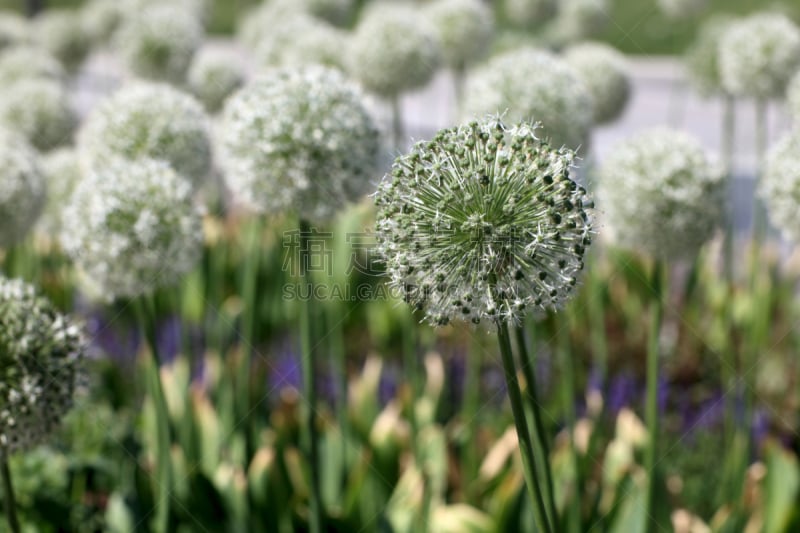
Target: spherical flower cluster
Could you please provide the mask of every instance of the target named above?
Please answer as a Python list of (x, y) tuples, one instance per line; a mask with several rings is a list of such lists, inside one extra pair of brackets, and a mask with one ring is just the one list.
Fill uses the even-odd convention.
[(286, 17), (292, 17), (305, 12), (303, 2), (296, 0), (273, 0), (269, 2), (263, 2), (252, 8), (247, 10), (240, 20), (237, 30), (237, 39), (248, 49), (255, 49), (262, 39), (269, 37), (270, 33), (280, 28)]
[(306, 15), (299, 14), (284, 17), (279, 25), (261, 39), (254, 53), (256, 64), (263, 68), (300, 66), (317, 64), (334, 67), (344, 71), (342, 50), (347, 47), (347, 38), (344, 32), (326, 23)]
[(786, 237), (794, 241), (800, 240), (800, 134), (794, 132), (781, 139), (771, 150), (767, 158), (764, 174), (760, 184), (760, 194), (768, 208), (769, 216), (773, 226), (781, 230)]
[(63, 417), (72, 408), (75, 392), (80, 382), (82, 362), (85, 356), (85, 343), (78, 327), (58, 312), (50, 302), (37, 294), (34, 288), (20, 280), (12, 280), (0, 276), (0, 373), (0, 447), (5, 455), (28, 449), (44, 441), (58, 426)]
[(309, 12), (318, 17), (325, 20), (330, 23), (339, 26), (343, 26), (347, 24), (353, 14), (355, 6), (354, 0), (305, 0)]
[(534, 120), (541, 123), (544, 136), (555, 146), (565, 145), (573, 150), (586, 144), (593, 120), (592, 97), (574, 69), (552, 54), (532, 48), (522, 48), (497, 56), (472, 74), (465, 87), (463, 112), (469, 119), (507, 111), (505, 118), (510, 121)]
[(693, 256), (702, 245), (707, 242), (722, 221), (725, 201), (723, 173), (720, 168), (710, 163), (698, 141), (689, 135), (665, 128), (648, 131), (623, 143), (605, 161), (598, 183), (597, 199), (602, 208), (603, 218), (614, 241), (627, 248), (638, 250), (659, 258), (670, 259)]
[(0, 55), (0, 83), (6, 86), (21, 79), (34, 78), (43, 78), (61, 82), (65, 79), (66, 75), (64, 68), (58, 60), (46, 51), (37, 47), (26, 45), (22, 45), (5, 49)]
[(145, 7), (142, 12), (130, 17), (119, 29), (114, 37), (115, 47), (131, 72), (140, 77), (177, 83), (182, 82), (191, 63), (193, 55), (202, 43), (203, 30), (199, 21), (181, 8), (170, 5), (155, 5)]
[(734, 95), (761, 98), (779, 97), (783, 95), (790, 77), (800, 68), (800, 31), (794, 23), (784, 15), (776, 13), (762, 13), (752, 15), (733, 24), (723, 36), (719, 45), (719, 64), (722, 83), (725, 90)]
[(61, 84), (55, 81), (44, 79), (30, 79), (19, 81), (2, 91), (0, 99), (0, 126), (13, 130), (24, 136), (32, 145), (41, 151), (47, 151), (70, 142), (77, 118), (69, 103), (67, 93)]
[(701, 12), (708, 6), (708, 0), (658, 0), (657, 3), (659, 8), (667, 17), (675, 19), (688, 18)]
[(29, 26), (26, 19), (14, 13), (8, 12), (2, 12), (0, 15), (0, 51), (9, 47), (18, 45), (28, 41)]
[(225, 100), (236, 90), (243, 85), (245, 78), (244, 69), (236, 56), (226, 51), (209, 48), (205, 48), (195, 55), (187, 76), (188, 85), (193, 93), (205, 106), (208, 111), (215, 112), (221, 108)]
[(592, 42), (587, 42), (569, 47), (564, 54), (564, 59), (575, 71), (588, 89), (592, 99), (595, 124), (603, 124), (611, 122), (617, 119), (625, 109), (631, 92), (631, 84), (626, 60), (623, 54), (607, 44)]
[(37, 230), (48, 236), (57, 237), (63, 226), (63, 210), (69, 203), (71, 196), (81, 179), (82, 173), (77, 152), (72, 148), (62, 148), (51, 152), (42, 158), (40, 165), (47, 189), (47, 202), (41, 217), (37, 224)]
[(125, 15), (124, 3), (117, 0), (91, 0), (82, 7), (83, 27), (94, 44), (103, 44), (108, 42), (124, 19)]
[(212, 0), (170, 0), (166, 2), (163, 0), (118, 0), (124, 9), (126, 16), (133, 16), (145, 10), (160, 6), (167, 5), (181, 11), (184, 17), (190, 17), (196, 20), (204, 26), (210, 20), (212, 12)]
[(65, 9), (47, 9), (35, 17), (33, 24), (33, 35), (36, 42), (56, 58), (69, 70), (75, 70), (82, 64), (90, 49), (91, 44), (89, 36), (83, 27), (83, 20), (80, 11)]
[(557, 13), (558, 6), (556, 0), (505, 0), (504, 5), (504, 12), (506, 18), (512, 25), (523, 28), (529, 28), (538, 26), (550, 19)]
[(192, 203), (192, 186), (165, 162), (146, 159), (131, 160), (115, 159), (91, 170), (81, 179), (64, 210), (61, 243), (64, 250), (75, 262), (90, 290), (108, 301), (116, 297), (134, 297), (145, 294), (158, 287), (171, 285), (196, 265), (202, 246), (202, 218)]
[(591, 204), (584, 189), (569, 177), (574, 153), (567, 149), (556, 149), (537, 137), (535, 126), (525, 123), (508, 127), (495, 118), (440, 131), (432, 141), (418, 143), (409, 153), (398, 158), (376, 194), (378, 252), (384, 257), (392, 285), (403, 292), (406, 300), (423, 310), (430, 323), (443, 325), (456, 318), (473, 321), (490, 320), (519, 322), (528, 312), (561, 307), (575, 286), (592, 233)]
[(480, 0), (437, 0), (428, 7), (426, 14), (437, 31), (445, 63), (452, 68), (460, 69), (482, 58), (488, 50), (493, 34), (494, 29), (492, 12), (486, 4)]
[(800, 127), (800, 69), (792, 79), (789, 84), (787, 91), (787, 99), (789, 110), (795, 122), (796, 127)]
[(359, 22), (351, 42), (349, 61), (349, 69), (366, 89), (384, 97), (392, 97), (425, 84), (431, 79), (439, 66), (441, 59), (440, 45), (435, 30), (422, 16), (408, 8), (386, 6), (382, 5), (368, 11)]
[(191, 96), (165, 84), (145, 82), (137, 82), (121, 89), (93, 110), (78, 135), (78, 142), (82, 158), (88, 167), (101, 166), (108, 158), (119, 157), (136, 160), (141, 157), (164, 160), (198, 188), (204, 181), (211, 165), (211, 145), (207, 125), (207, 117), (201, 104)]
[(595, 37), (604, 31), (608, 23), (610, 8), (608, 0), (560, 0), (558, 15), (549, 28), (548, 35), (548, 40), (558, 46)]
[(310, 66), (305, 68), (275, 70), (253, 82), (229, 99), (224, 110), (222, 129), (223, 161), (229, 186), (241, 202), (261, 212), (273, 212), (291, 209), (306, 219), (324, 221), (334, 215), (343, 205), (364, 193), (376, 169), (381, 146), (380, 137), (373, 120), (363, 104), (363, 97), (359, 90), (338, 71), (319, 66)]
[(688, 50), (685, 59), (689, 79), (701, 94), (710, 95), (723, 92), (718, 59), (720, 42), (723, 36), (735, 19), (728, 15), (715, 15), (706, 21), (700, 28), (695, 41)]
[(5, 131), (0, 131), (0, 221), (0, 248), (5, 248), (22, 240), (27, 234), (39, 217), (44, 207), (47, 194), (46, 185), (34, 150), (21, 136)]

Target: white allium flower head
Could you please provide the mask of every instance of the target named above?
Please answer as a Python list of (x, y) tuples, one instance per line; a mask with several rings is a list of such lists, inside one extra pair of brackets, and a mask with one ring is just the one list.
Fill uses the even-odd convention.
[(349, 81), (339, 71), (320, 66), (310, 66), (303, 68), (274, 70), (248, 84), (228, 100), (224, 109), (221, 136), (223, 166), (229, 186), (240, 202), (260, 212), (278, 212), (292, 210), (302, 217), (312, 221), (323, 221), (332, 217), (348, 202), (356, 199), (365, 192), (377, 167), (381, 144), (380, 137), (373, 120), (363, 103), (363, 96), (357, 86)]
[(549, 27), (549, 40), (558, 45), (589, 39), (597, 36), (604, 31), (608, 24), (611, 7), (608, 0), (560, 0), (558, 14)]
[(39, 165), (37, 152), (18, 134), (0, 130), (0, 221), (0, 247), (5, 248), (22, 240), (28, 233), (39, 217), (45, 205), (47, 193), (46, 184)]
[(592, 97), (574, 69), (561, 59), (548, 52), (526, 47), (496, 56), (483, 66), (475, 70), (466, 82), (463, 113), (468, 119), (506, 111), (505, 119), (511, 122), (533, 120), (541, 123), (543, 136), (556, 146), (564, 145), (574, 149), (586, 144), (593, 121)]
[(349, 69), (352, 74), (368, 90), (384, 97), (392, 97), (409, 90), (423, 86), (431, 80), (441, 62), (441, 47), (434, 28), (422, 15), (407, 7), (378, 4), (364, 13), (359, 21), (352, 39), (349, 54)]
[(22, 79), (35, 78), (43, 78), (61, 82), (66, 78), (66, 72), (60, 62), (43, 48), (27, 45), (21, 45), (4, 49), (0, 54), (0, 83), (7, 85)]
[(22, 135), (35, 147), (41, 151), (47, 151), (70, 142), (72, 138), (72, 133), (77, 123), (77, 117), (70, 105), (66, 89), (58, 82), (45, 79), (26, 79), (17, 82), (3, 89), (0, 98), (0, 126), (17, 132)]
[(236, 55), (226, 50), (211, 48), (203, 48), (195, 55), (187, 77), (188, 85), (193, 93), (205, 106), (209, 112), (215, 112), (219, 110), (228, 96), (243, 85), (245, 78), (244, 68), (239, 59)]
[(657, 3), (661, 11), (668, 17), (674, 19), (685, 19), (696, 15), (704, 10), (708, 5), (708, 0), (658, 0)]
[(80, 181), (83, 174), (75, 148), (62, 148), (53, 151), (42, 157), (40, 165), (47, 187), (47, 201), (42, 215), (37, 224), (37, 230), (48, 236), (57, 237), (63, 226), (63, 211), (69, 203), (72, 194)]
[(339, 26), (343, 26), (347, 24), (351, 17), (356, 6), (354, 0), (304, 0), (310, 13), (332, 24)]
[(28, 21), (23, 17), (15, 13), (8, 11), (0, 11), (0, 50), (26, 43), (29, 41), (29, 35), (30, 29)]
[(764, 174), (760, 184), (760, 194), (766, 204), (772, 225), (781, 231), (784, 236), (795, 242), (800, 238), (800, 133), (795, 131), (782, 138), (770, 151), (767, 158)]
[(114, 0), (119, 2), (123, 8), (126, 17), (134, 16), (143, 11), (152, 8), (166, 5), (181, 10), (183, 16), (190, 17), (198, 21), (201, 25), (205, 26), (211, 18), (212, 10), (212, 0), (171, 0), (167, 1), (161, 0)]
[(800, 71), (799, 69), (790, 82), (787, 89), (787, 99), (789, 110), (795, 122), (795, 127), (800, 129)]
[(77, 325), (57, 311), (49, 301), (37, 294), (34, 288), (21, 280), (13, 280), (0, 276), (0, 382), (0, 447), (5, 455), (29, 449), (43, 442), (59, 425), (63, 417), (72, 408), (75, 392), (81, 381), (82, 363), (85, 357), (86, 344)]
[(622, 143), (604, 162), (597, 186), (597, 200), (602, 212), (601, 222), (605, 222), (612, 238), (618, 245), (667, 260), (693, 256), (701, 246), (709, 240), (723, 219), (725, 202), (723, 173), (720, 167), (710, 162), (699, 142), (685, 133), (665, 128), (658, 128), (638, 135)]
[(628, 102), (631, 91), (631, 84), (627, 62), (624, 55), (609, 45), (597, 42), (586, 42), (569, 47), (564, 54), (564, 59), (575, 71), (588, 89), (592, 99), (595, 124), (603, 124), (611, 122), (619, 118)]
[(280, 24), (262, 38), (256, 47), (254, 52), (255, 62), (260, 68), (302, 66), (316, 64), (334, 67), (344, 71), (343, 51), (347, 46), (347, 33), (308, 15), (297, 14), (283, 17)]
[(800, 29), (784, 15), (776, 13), (759, 13), (734, 22), (722, 38), (719, 45), (719, 63), (722, 85), (732, 95), (760, 98), (782, 97), (790, 78), (800, 67)]
[(201, 104), (192, 96), (166, 84), (150, 82), (135, 82), (124, 87), (96, 107), (88, 117), (78, 135), (78, 144), (81, 155), (87, 167), (102, 166), (107, 159), (117, 157), (137, 159), (142, 157), (166, 161), (197, 188), (203, 184), (211, 166), (211, 143), (208, 128), (208, 118)]
[(135, 297), (172, 284), (195, 266), (202, 248), (202, 217), (193, 204), (191, 184), (164, 162), (147, 159), (112, 159), (101, 167), (94, 167), (81, 179), (63, 212), (62, 247), (73, 260), (92, 290), (106, 300), (122, 297)]
[(75, 70), (82, 64), (90, 49), (91, 43), (89, 36), (83, 27), (83, 19), (80, 11), (72, 9), (46, 9), (33, 19), (33, 37), (36, 42), (60, 61), (69, 70)]
[(125, 8), (125, 4), (119, 0), (90, 0), (82, 6), (83, 27), (95, 45), (107, 43), (124, 19), (126, 14)]
[(182, 8), (171, 5), (144, 6), (141, 12), (130, 16), (120, 27), (114, 37), (115, 47), (130, 71), (138, 76), (151, 79), (179, 83), (183, 81), (195, 53), (202, 43), (203, 37), (203, 29), (198, 19)]
[(558, 8), (558, 4), (556, 0), (504, 0), (504, 11), (506, 19), (514, 26), (525, 28), (529, 28), (539, 26), (554, 16), (557, 12)]
[(240, 19), (236, 34), (239, 41), (248, 49), (255, 49), (262, 39), (269, 38), (270, 33), (278, 31), (286, 18), (306, 13), (304, 3), (297, 0), (274, 0), (267, 2), (263, 2), (247, 10)]
[(493, 14), (489, 7), (481, 0), (438, 0), (427, 6), (426, 14), (437, 31), (445, 63), (452, 68), (461, 69), (483, 58), (487, 52), (493, 36), (494, 28)]
[(723, 92), (718, 58), (721, 39), (735, 19), (728, 15), (715, 15), (703, 23), (694, 42), (687, 51), (685, 61), (689, 79), (701, 94), (710, 95)]
[(418, 142), (408, 154), (397, 157), (390, 173), (383, 180), (376, 195), (378, 252), (384, 257), (392, 285), (403, 293), (406, 300), (425, 312), (426, 320), (438, 326), (454, 320), (519, 322), (527, 313), (562, 307), (576, 285), (585, 252), (592, 239), (591, 203), (585, 190), (569, 177), (575, 153), (566, 148), (556, 149), (537, 137), (535, 125), (524, 123), (508, 127), (494, 117), (482, 121), (440, 131), (431, 142)]

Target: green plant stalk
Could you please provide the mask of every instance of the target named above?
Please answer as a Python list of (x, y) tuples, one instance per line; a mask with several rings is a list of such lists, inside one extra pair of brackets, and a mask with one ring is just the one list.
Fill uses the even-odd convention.
[[(723, 165), (729, 192), (732, 184), (733, 172), (733, 157), (735, 141), (735, 131), (736, 121), (735, 106), (736, 102), (733, 96), (727, 94), (724, 99), (724, 104), (721, 137), (722, 138), (721, 147)], [(733, 265), (734, 214), (732, 205), (727, 205), (726, 214), (726, 225), (724, 239), (724, 258), (725, 278), (730, 287), (734, 280)]]
[[(755, 143), (757, 166), (756, 177), (756, 189), (761, 181), (761, 175), (763, 172), (767, 141), (767, 102), (763, 99), (759, 99), (756, 104)], [(758, 251), (765, 238), (767, 226), (766, 211), (757, 194), (754, 194), (754, 202), (753, 206), (754, 220), (754, 227), (753, 231), (754, 241), (753, 261), (755, 262)]]
[(655, 490), (655, 475), (658, 435), (658, 397), (659, 343), (663, 311), (662, 297), (663, 283), (663, 267), (659, 259), (655, 261), (652, 272), (651, 287), (653, 291), (652, 300), (650, 306), (650, 325), (648, 334), (646, 370), (646, 395), (645, 416), (648, 433), (648, 441), (645, 451), (645, 467), (647, 474), (647, 486), (645, 496), (644, 516), (651, 516)]
[(339, 305), (335, 302), (330, 302), (327, 307), (329, 335), (330, 340), (329, 346), (332, 357), (333, 369), (338, 382), (340, 396), (335, 404), (337, 420), (344, 444), (341, 459), (344, 471), (350, 471), (347, 451), (350, 434), (350, 429), (347, 409), (348, 389), (347, 363), (342, 321)]
[(454, 95), (455, 96), (456, 110), (457, 114), (460, 113), (463, 107), (463, 97), (466, 78), (466, 65), (460, 64), (454, 68), (452, 72)]
[(400, 150), (403, 148), (405, 135), (400, 95), (393, 95), (390, 100), (391, 107), (393, 142), (396, 150)]
[(3, 454), (0, 460), (0, 472), (2, 473), (4, 509), (9, 528), (12, 533), (19, 533), (21, 531), (17, 514), (16, 504), (13, 487), (11, 474), (9, 469), (7, 456)]
[(550, 455), (547, 434), (545, 430), (541, 415), (540, 401), (538, 396), (535, 372), (535, 362), (528, 351), (525, 335), (525, 328), (521, 325), (517, 325), (515, 330), (523, 376), (526, 382), (525, 395), (531, 414), (533, 425), (531, 435), (536, 445), (534, 449), (535, 457), (539, 468), (543, 473), (545, 479), (544, 488), (544, 498), (550, 523), (554, 525), (555, 530), (559, 530), (559, 518), (555, 503), (554, 485), (550, 465)]
[[(608, 374), (608, 347), (605, 322), (605, 307), (604, 302), (606, 285), (604, 280), (599, 280), (596, 276), (590, 275), (587, 281), (590, 285), (588, 293), (588, 309), (590, 324), (590, 335), (595, 363), (595, 368), (598, 373), (598, 379), (600, 388), (604, 393)], [(595, 255), (592, 261), (598, 261)], [(589, 271), (593, 271), (590, 266)]]
[[(313, 533), (321, 533), (324, 529), (322, 506), (319, 453), (319, 438), (316, 421), (315, 411), (317, 403), (316, 378), (314, 367), (310, 317), (311, 309), (311, 300), (301, 302), (300, 309), (301, 372), (303, 377), (304, 391), (307, 406), (304, 412), (303, 422), (305, 446), (310, 468), (311, 479), (309, 499), (309, 530)], [(308, 236), (311, 230), (307, 221), (300, 219), (299, 224), (300, 233), (299, 240), (299, 272), (302, 281), (310, 285), (313, 281), (306, 269), (308, 263)], [(314, 292), (309, 290), (310, 296)]]
[(464, 442), (462, 466), (464, 474), (464, 479), (476, 479), (478, 472), (478, 451), (475, 444), (476, 433), (474, 429), (477, 419), (480, 400), (482, 353), (483, 348), (479, 338), (473, 336), (469, 352), (466, 361), (466, 371), (464, 393), (461, 416), (464, 426)]
[(555, 533), (555, 530), (547, 518), (548, 514), (540, 488), (540, 482), (542, 478), (538, 473), (535, 457), (534, 447), (527, 421), (521, 392), (517, 377), (507, 323), (503, 321), (497, 321), (498, 338), (503, 364), (505, 377), (519, 442), (523, 465), (523, 471), (527, 487), (533, 502), (533, 512), (537, 530), (544, 533)]
[(248, 227), (245, 242), (245, 257), (243, 266), (241, 295), (244, 305), (242, 315), (242, 358), (237, 368), (237, 389), (235, 411), (235, 421), (242, 424), (248, 445), (248, 457), (253, 449), (250, 444), (252, 433), (252, 420), (250, 404), (251, 396), (250, 384), (251, 380), (252, 359), (255, 353), (255, 330), (259, 317), (257, 301), (257, 288), (258, 273), (260, 268), (262, 223), (261, 218), (254, 218)]
[(557, 339), (558, 345), (557, 350), (563, 375), (561, 388), (563, 406), (569, 440), (569, 459), (574, 476), (572, 480), (574, 490), (573, 494), (566, 493), (569, 498), (567, 505), (567, 526), (566, 530), (572, 533), (578, 533), (581, 529), (581, 510), (580, 493), (581, 482), (577, 454), (575, 447), (574, 430), (577, 419), (575, 404), (576, 381), (574, 363), (570, 358), (569, 335), (567, 324), (557, 329)]

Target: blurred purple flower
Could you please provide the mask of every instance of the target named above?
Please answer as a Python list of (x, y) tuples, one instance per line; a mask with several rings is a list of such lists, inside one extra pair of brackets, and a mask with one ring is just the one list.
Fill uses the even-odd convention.
[(89, 337), (90, 347), (89, 351), (92, 356), (98, 358), (107, 357), (118, 363), (132, 363), (141, 347), (142, 337), (137, 328), (132, 324), (127, 324), (122, 321), (110, 320), (100, 313), (92, 313), (86, 320), (86, 331)]
[(624, 373), (613, 377), (610, 381), (608, 391), (608, 406), (609, 412), (613, 415), (618, 414), (621, 409), (628, 406), (636, 400), (639, 395), (639, 387), (634, 376)]

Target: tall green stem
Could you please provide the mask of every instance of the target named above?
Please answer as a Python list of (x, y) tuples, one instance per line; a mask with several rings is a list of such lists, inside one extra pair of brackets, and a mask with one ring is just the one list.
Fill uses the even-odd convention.
[[(732, 189), (733, 173), (733, 157), (735, 141), (735, 126), (736, 122), (735, 111), (735, 100), (733, 96), (725, 95), (724, 103), (721, 137), (722, 136), (721, 148), (724, 168), (729, 194)], [(735, 214), (732, 205), (727, 205), (726, 216), (726, 225), (724, 239), (724, 268), (726, 280), (730, 286), (733, 281), (733, 250)]]
[[(763, 170), (767, 139), (767, 103), (764, 99), (759, 99), (756, 104), (755, 145), (757, 165), (755, 187), (759, 186)], [(753, 194), (754, 204), (753, 210), (754, 214), (754, 228), (753, 232), (755, 244), (754, 256), (758, 253), (757, 249), (759, 248), (765, 237), (767, 224), (766, 217), (766, 212), (757, 194)]]
[(500, 350), (503, 362), (505, 377), (519, 442), (526, 484), (534, 505), (533, 509), (537, 530), (541, 532), (554, 533), (554, 529), (547, 518), (547, 511), (540, 488), (540, 482), (542, 477), (538, 474), (535, 457), (534, 448), (525, 413), (521, 391), (519, 385), (509, 336), (508, 325), (502, 321), (497, 321)]
[(4, 453), (0, 459), (0, 471), (2, 475), (4, 506), (5, 513), (9, 528), (12, 533), (19, 533), (21, 531), (17, 515), (16, 505), (11, 475), (7, 458)]
[(573, 533), (578, 533), (581, 528), (580, 503), (580, 492), (581, 482), (574, 436), (574, 430), (577, 419), (575, 403), (576, 380), (575, 376), (574, 361), (570, 359), (569, 332), (565, 325), (557, 330), (557, 339), (558, 345), (557, 350), (563, 381), (560, 388), (562, 393), (562, 401), (569, 440), (569, 460), (573, 475), (571, 480), (573, 492), (565, 491), (568, 498), (567, 505), (567, 526), (566, 531)]
[(341, 461), (345, 471), (349, 471), (347, 444), (350, 433), (349, 420), (347, 410), (348, 387), (346, 354), (341, 310), (335, 302), (329, 302), (328, 309), (328, 325), (330, 340), (330, 349), (335, 377), (338, 381), (339, 396), (335, 406), (337, 418), (343, 441)]
[(659, 344), (663, 310), (662, 298), (663, 282), (663, 266), (657, 259), (653, 267), (651, 285), (653, 293), (650, 308), (650, 326), (648, 334), (646, 372), (646, 396), (645, 417), (649, 435), (645, 455), (645, 468), (647, 472), (647, 487), (645, 498), (644, 517), (651, 516), (655, 490), (655, 477), (658, 435), (658, 394)]
[(258, 309), (257, 286), (258, 274), (260, 266), (262, 225), (260, 219), (254, 219), (250, 223), (245, 241), (245, 256), (242, 277), (241, 296), (244, 302), (242, 318), (242, 333), (243, 339), (242, 358), (237, 368), (236, 421), (242, 423), (247, 437), (246, 441), (250, 443), (251, 431), (250, 386), (252, 363), (256, 343), (255, 332), (259, 317)]
[(399, 94), (391, 97), (392, 128), (394, 147), (397, 150), (402, 150), (405, 143), (405, 136), (401, 103)]

